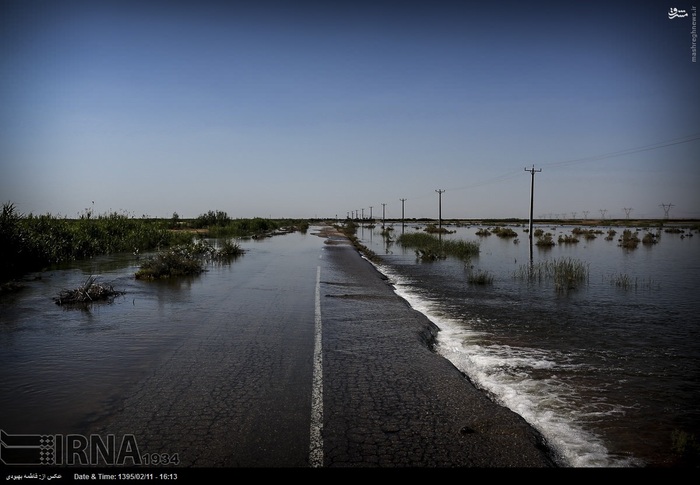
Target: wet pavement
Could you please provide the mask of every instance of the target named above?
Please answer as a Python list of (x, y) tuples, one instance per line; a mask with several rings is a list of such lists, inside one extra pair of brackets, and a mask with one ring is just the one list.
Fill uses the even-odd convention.
[(263, 263), (213, 309), (181, 317), (201, 320), (197, 330), (157, 360), (147, 374), (111, 403), (110, 410), (91, 422), (87, 432), (102, 435), (134, 434), (141, 452), (167, 459), (177, 456), (179, 467), (548, 467), (553, 465), (538, 433), (516, 414), (492, 402), (472, 385), (450, 362), (429, 349), (437, 327), (395, 294), (386, 280), (342, 235), (319, 234), (318, 243), (295, 246), (291, 238), (287, 250), (270, 252)]

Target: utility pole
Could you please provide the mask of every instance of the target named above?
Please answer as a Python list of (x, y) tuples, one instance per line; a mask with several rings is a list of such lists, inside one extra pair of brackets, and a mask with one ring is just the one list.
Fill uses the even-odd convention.
[(623, 208), (623, 210), (624, 210), (626, 214), (626, 218), (629, 219), (630, 214), (632, 210), (632, 208)]
[(524, 168), (526, 169), (524, 170), (531, 173), (531, 192), (530, 203), (529, 226), (529, 230), (528, 235), (531, 243), (533, 236), (533, 220), (534, 198), (534, 179), (535, 173), (543, 171), (541, 169), (535, 170), (534, 163), (531, 169)]
[(441, 234), (441, 219), (442, 221), (441, 212), (441, 197), (445, 190), (441, 189), (436, 189), (435, 192), (437, 192), (439, 195), (439, 234)]
[(370, 220), (372, 220), (372, 210), (373, 206), (369, 206), (370, 212)]
[(659, 205), (664, 208), (663, 209), (665, 214), (665, 219), (669, 219), (669, 212), (673, 204), (669, 203), (670, 204), (663, 204), (663, 203)]
[(605, 215), (607, 211), (607, 209), (600, 209), (601, 215), (601, 217), (604, 221), (605, 219)]
[(407, 199), (403, 198), (398, 199), (402, 202), (402, 225), (404, 222), (404, 204)]
[(383, 213), (382, 222), (382, 226), (384, 229), (385, 221), (385, 209), (386, 203), (382, 203)]
[(584, 210), (583, 212), (584, 216), (584, 220), (587, 220), (589, 211), (588, 210)]

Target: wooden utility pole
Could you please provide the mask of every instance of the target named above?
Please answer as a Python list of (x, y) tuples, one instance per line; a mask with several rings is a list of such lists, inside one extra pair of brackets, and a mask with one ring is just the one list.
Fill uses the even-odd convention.
[(529, 226), (529, 236), (530, 242), (532, 242), (533, 234), (533, 220), (534, 198), (534, 176), (536, 172), (541, 172), (543, 169), (535, 170), (533, 165), (531, 169), (525, 168), (525, 171), (531, 172), (531, 192), (530, 203)]
[(441, 212), (441, 197), (445, 190), (441, 189), (437, 189), (435, 190), (439, 195), (439, 234), (441, 234), (441, 219), (442, 221)]

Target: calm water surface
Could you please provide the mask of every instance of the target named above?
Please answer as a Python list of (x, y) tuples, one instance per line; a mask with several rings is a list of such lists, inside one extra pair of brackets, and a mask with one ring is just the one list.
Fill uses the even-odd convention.
[[(0, 296), (0, 428), (11, 434), (35, 433), (42, 434), (80, 433), (127, 394), (129, 389), (193, 335), (207, 338), (213, 326), (221, 325), (221, 303), (243, 298), (254, 306), (252, 299), (264, 297), (269, 281), (260, 282), (263, 267), (275, 266), (268, 274), (278, 274), (284, 285), (291, 285), (288, 279), (299, 276), (288, 270), (289, 262), (303, 251), (318, 253), (323, 245), (323, 239), (308, 232), (240, 242), (246, 253), (229, 264), (211, 264), (201, 276), (170, 281), (143, 281), (133, 278), (146, 254), (139, 257), (129, 253), (99, 257), (33, 275), (22, 291)], [(98, 275), (98, 282), (110, 284), (117, 290), (126, 292), (111, 303), (95, 304), (84, 310), (56, 305), (53, 300), (61, 291), (81, 286), (89, 275)]]
[[(439, 351), (499, 402), (516, 411), (542, 432), (570, 467), (671, 466), (678, 463), (673, 450), (674, 436), (700, 436), (700, 306), (697, 292), (700, 282), (700, 234), (685, 230), (683, 234), (661, 232), (658, 243), (625, 250), (617, 244), (624, 228), (613, 228), (618, 232), (612, 240), (606, 240), (608, 227), (594, 239), (543, 249), (533, 246), (531, 257), (526, 228), (512, 225), (518, 239), (475, 235), (479, 227), (449, 227), (454, 233), (442, 237), (477, 242), (481, 252), (469, 262), (450, 259), (421, 263), (412, 249), (405, 249), (395, 242), (401, 232), (422, 231), (424, 227), (393, 225), (388, 238), (381, 236), (381, 224), (373, 228), (358, 228), (357, 236), (382, 259), (376, 267), (390, 278), (398, 293), (440, 326)], [(550, 279), (532, 280), (523, 277), (529, 267), (539, 267), (547, 261), (573, 261), (585, 268), (586, 278), (575, 289), (558, 290)], [(469, 275), (480, 271), (489, 274), (494, 282), (484, 285), (470, 284)], [(571, 235), (572, 227), (540, 227), (557, 241), (559, 235)], [(648, 231), (641, 229), (640, 238)]]

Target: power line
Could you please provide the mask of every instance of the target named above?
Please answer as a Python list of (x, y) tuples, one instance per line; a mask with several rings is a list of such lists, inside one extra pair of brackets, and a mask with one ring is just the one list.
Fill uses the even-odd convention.
[(553, 162), (543, 165), (549, 167), (562, 166), (606, 159), (647, 151), (653, 150), (686, 143), (700, 139), (700, 132), (682, 137), (649, 145), (642, 146), (594, 156), (557, 162)]
[[(700, 133), (697, 133), (689, 135), (638, 147), (630, 148), (613, 152), (581, 158), (542, 164), (543, 167), (557, 167), (589, 162), (618, 157), (641, 152), (654, 150), (671, 146), (692, 142), (700, 139)], [(466, 186), (450, 189), (453, 191), (479, 187), (485, 185), (506, 180), (514, 177), (521, 173), (518, 170), (480, 182)]]
[[(618, 157), (626, 155), (659, 149), (700, 140), (700, 133), (695, 133), (681, 137), (642, 146), (586, 157), (542, 164), (543, 167), (560, 167)], [(522, 172), (515, 170), (504, 174), (472, 184), (448, 189), (451, 191), (459, 191), (483, 186), (507, 180), (519, 176)], [(414, 201), (429, 197), (426, 195), (413, 197)]]

